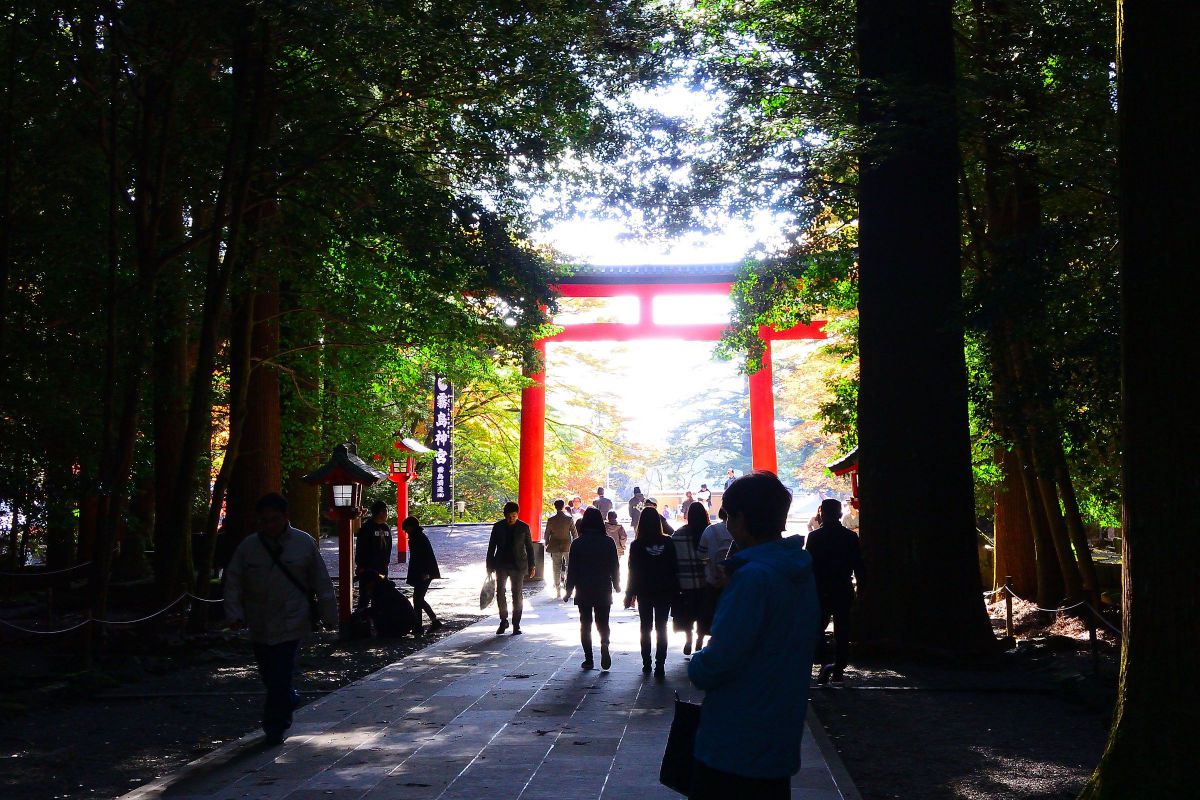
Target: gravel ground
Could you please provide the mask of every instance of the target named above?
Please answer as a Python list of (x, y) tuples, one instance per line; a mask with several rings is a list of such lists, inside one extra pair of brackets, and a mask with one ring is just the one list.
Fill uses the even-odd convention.
[[(1115, 689), (1116, 646), (1105, 637), (1099, 676), (1093, 676), (1082, 626), (1061, 620), (1048, 625), (1018, 604), (1018, 636), (1026, 637), (1017, 649), (984, 664), (857, 663), (849, 671), (846, 689), (814, 689), (813, 704), (865, 800), (1060, 800), (1074, 797), (1098, 760), (1104, 744)], [(114, 640), (114, 652), (90, 672), (80, 672), (71, 649), (49, 650), (18, 641), (0, 649), (0, 759), (0, 797), (61, 798), (116, 797), (257, 728), (262, 695), (246, 639), (222, 630), (196, 639), (165, 632), (150, 640)], [(435, 637), (338, 643), (332, 633), (321, 633), (302, 649), (298, 688), (308, 701), (373, 672), (435, 641)], [(477, 599), (488, 526), (429, 530), (445, 576), (430, 593), (430, 602), (448, 624), (436, 634), (440, 638), (480, 618)], [(326, 541), (323, 550), (336, 574), (336, 550)], [(402, 578), (403, 568), (393, 567), (392, 578)], [(526, 594), (544, 590), (536, 583)]]
[[(247, 638), (224, 630), (185, 639), (169, 629), (151, 639), (114, 639), (111, 652), (90, 672), (79, 672), (73, 649), (65, 643), (52, 650), (24, 640), (0, 648), (0, 672), (7, 676), (0, 689), (0, 754), (6, 767), (0, 770), (0, 797), (57, 798), (115, 797), (183, 765), (257, 728), (263, 698)], [(378, 670), (479, 619), (478, 592), (484, 576), (483, 559), (490, 525), (428, 529), (444, 577), (430, 590), (429, 601), (446, 624), (436, 635), (394, 640), (377, 639), (341, 643), (332, 632), (321, 632), (302, 647), (296, 687), (307, 702)], [(336, 543), (325, 540), (321, 549), (336, 576)], [(405, 567), (393, 565), (390, 575), (401, 583)], [(526, 594), (542, 591), (542, 584), (532, 584)]]
[(812, 704), (865, 800), (1069, 800), (1076, 796), (1098, 762), (1106, 740), (1116, 688), (1117, 648), (1109, 637), (1102, 642), (1100, 672), (1094, 675), (1082, 626), (1058, 622), (1038, 629), (1025, 619), (1029, 639), (1021, 641), (1016, 649), (986, 663), (934, 665), (926, 662), (857, 663), (847, 671), (847, 688), (814, 688)]

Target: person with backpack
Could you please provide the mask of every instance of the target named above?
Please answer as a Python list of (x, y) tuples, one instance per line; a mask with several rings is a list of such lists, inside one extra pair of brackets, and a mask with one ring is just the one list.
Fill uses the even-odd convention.
[(307, 533), (292, 527), (287, 517), (288, 503), (280, 494), (272, 493), (261, 497), (255, 506), (257, 534), (246, 537), (233, 553), (226, 574), (224, 593), (224, 607), (231, 629), (249, 628), (259, 674), (266, 688), (262, 722), (266, 744), (281, 745), (292, 720), (292, 712), (299, 698), (292, 684), (299, 644), (312, 633), (315, 613), (330, 629), (338, 625), (338, 609), (335, 591), (316, 541)]
[(414, 635), (423, 635), (422, 612), (428, 614), (430, 621), (429, 631), (433, 632), (441, 627), (442, 623), (426, 600), (426, 595), (433, 579), (442, 578), (431, 542), (416, 517), (410, 515), (402, 522), (402, 529), (408, 534), (410, 555), (406, 583), (413, 588), (412, 602), (416, 619)]
[(593, 619), (600, 636), (602, 670), (608, 670), (611, 666), (609, 622), (613, 591), (620, 591), (620, 569), (616, 546), (608, 535), (599, 509), (593, 507), (586, 509), (579, 525), (579, 536), (570, 546), (566, 583), (566, 597), (574, 596), (580, 615), (581, 644), (584, 654), (582, 669), (589, 670), (594, 668), (591, 631)]
[(641, 628), (640, 642), (644, 674), (651, 672), (651, 651), (650, 632), (653, 627), (657, 635), (654, 670), (656, 677), (664, 677), (668, 642), (667, 624), (672, 601), (678, 589), (678, 585), (675, 549), (670, 538), (664, 532), (664, 522), (655, 508), (655, 513), (642, 513), (634, 542), (630, 545), (627, 586), (624, 605), (627, 609), (637, 605)]

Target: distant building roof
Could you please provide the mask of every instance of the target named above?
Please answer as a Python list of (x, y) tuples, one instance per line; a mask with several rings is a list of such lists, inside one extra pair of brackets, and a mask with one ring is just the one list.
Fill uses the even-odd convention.
[(716, 264), (671, 265), (581, 265), (574, 267), (570, 275), (562, 279), (560, 283), (581, 284), (628, 283), (728, 283), (734, 281), (740, 265), (736, 263), (720, 263)]

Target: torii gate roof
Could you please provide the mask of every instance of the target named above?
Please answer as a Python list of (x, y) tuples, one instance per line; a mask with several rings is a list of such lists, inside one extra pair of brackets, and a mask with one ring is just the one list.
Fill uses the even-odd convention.
[[(728, 327), (729, 323), (693, 324), (662, 324), (654, 322), (652, 306), (654, 298), (660, 296), (690, 294), (728, 294), (736, 277), (739, 266), (736, 262), (692, 265), (642, 265), (626, 266), (580, 265), (568, 276), (561, 278), (556, 289), (565, 298), (604, 298), (634, 296), (639, 300), (639, 317), (637, 323), (580, 323), (564, 325), (562, 331), (548, 337), (544, 341), (558, 342), (607, 341), (627, 341), (641, 339), (677, 339), (707, 341), (719, 340)], [(825, 338), (822, 320), (784, 330), (761, 326), (759, 334), (765, 341)]]
[(593, 285), (612, 284), (641, 285), (672, 284), (698, 284), (710, 287), (714, 284), (733, 284), (739, 267), (738, 263), (715, 263), (711, 264), (679, 265), (582, 265), (575, 267), (571, 275), (562, 279), (561, 284), (589, 284)]

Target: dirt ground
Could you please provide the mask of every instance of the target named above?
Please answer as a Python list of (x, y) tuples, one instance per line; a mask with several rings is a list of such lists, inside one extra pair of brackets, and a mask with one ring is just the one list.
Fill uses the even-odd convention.
[[(1074, 796), (1100, 757), (1115, 690), (1116, 648), (1111, 636), (1103, 640), (1099, 676), (1093, 675), (1083, 627), (1072, 621), (1049, 623), (1018, 607), (1018, 635), (1026, 637), (1016, 649), (984, 664), (858, 663), (849, 670), (846, 688), (813, 690), (813, 705), (865, 800), (1004, 800), (1065, 800)], [(73, 671), (69, 653), (7, 645), (0, 653), (0, 754), (6, 768), (0, 771), (0, 797), (61, 798), (116, 797), (257, 728), (262, 697), (246, 640), (222, 631), (195, 639), (163, 638), (106, 659), (90, 672)], [(302, 649), (299, 688), (306, 702), (368, 674), (476, 620), (475, 613), (448, 613), (437, 637), (340, 643), (326, 632)]]
[[(1085, 627), (1075, 620), (1041, 620), (1031, 607), (1019, 604), (1015, 611), (1019, 646), (986, 663), (860, 662), (848, 670), (846, 688), (813, 688), (813, 706), (865, 800), (1069, 800), (1075, 797), (1099, 760), (1106, 739), (1116, 688), (1118, 650), (1113, 636), (1101, 634), (1099, 672), (1094, 674)], [(994, 625), (1002, 632), (1003, 604), (996, 604)]]
[[(58, 655), (8, 649), (0, 660), (0, 668), (24, 659), (25, 677), (15, 687), (9, 680), (0, 694), (0, 755), (6, 767), (0, 771), (0, 798), (112, 798), (134, 789), (258, 728), (263, 697), (247, 639), (232, 634), (216, 633), (196, 639), (159, 641), (156, 655), (125, 654), (104, 659), (93, 673), (69, 673)], [(334, 633), (322, 632), (302, 648), (297, 686), (305, 703), (371, 673), (475, 621), (479, 616), (443, 615), (445, 626), (433, 635), (339, 643)], [(39, 681), (28, 675), (29, 659), (39, 659), (60, 672), (58, 681)]]

